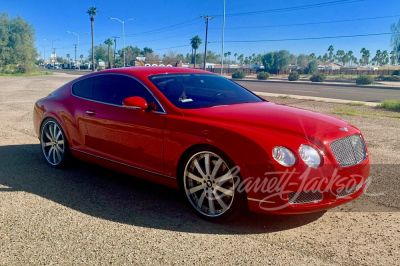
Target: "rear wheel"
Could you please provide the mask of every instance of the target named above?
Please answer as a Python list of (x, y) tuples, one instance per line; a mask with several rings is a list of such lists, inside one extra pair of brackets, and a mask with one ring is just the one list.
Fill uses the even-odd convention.
[(53, 167), (58, 168), (65, 166), (70, 160), (71, 156), (67, 140), (64, 132), (58, 122), (51, 118), (44, 121), (41, 128), (41, 134), (40, 138), (41, 148), (43, 154), (48, 164)]
[(192, 209), (201, 217), (210, 221), (218, 221), (227, 219), (237, 215), (247, 209), (245, 192), (238, 192), (237, 187), (241, 181), (239, 170), (227, 156), (218, 150), (211, 147), (200, 148), (193, 151), (188, 155), (184, 165), (182, 185), (183, 189)]

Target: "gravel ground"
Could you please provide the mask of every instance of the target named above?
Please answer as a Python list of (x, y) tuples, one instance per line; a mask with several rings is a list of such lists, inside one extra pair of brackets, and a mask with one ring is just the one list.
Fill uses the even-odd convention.
[[(355, 125), (364, 132), (372, 160), (372, 183), (366, 194), (355, 201), (329, 211), (303, 215), (285, 216), (257, 214), (253, 213), (236, 221), (219, 224), (212, 224), (199, 219), (188, 209), (176, 191), (91, 165), (79, 163), (65, 170), (53, 169), (47, 166), (41, 156), (38, 139), (34, 135), (31, 118), (33, 103), (76, 76), (64, 74), (51, 76), (0, 78), (0, 263), (5, 265), (16, 264), (139, 264), (291, 264), (357, 265), (400, 264), (400, 251), (399, 200), (397, 195), (400, 188), (399, 145), (400, 119), (383, 117), (337, 116)], [(322, 102), (277, 98), (268, 98), (272, 101), (328, 114), (336, 107), (356, 108), (373, 112), (383, 112), (369, 107), (357, 107)]]

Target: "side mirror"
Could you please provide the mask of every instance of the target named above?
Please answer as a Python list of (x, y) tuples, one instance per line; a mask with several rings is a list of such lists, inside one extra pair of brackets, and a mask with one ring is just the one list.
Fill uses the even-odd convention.
[(148, 108), (148, 104), (147, 104), (146, 100), (140, 97), (128, 97), (130, 98), (126, 98), (122, 103), (123, 106), (127, 108), (134, 109), (146, 109)]

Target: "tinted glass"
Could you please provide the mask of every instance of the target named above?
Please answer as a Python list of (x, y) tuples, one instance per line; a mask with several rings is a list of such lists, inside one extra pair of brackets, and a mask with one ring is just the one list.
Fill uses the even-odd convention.
[(179, 108), (184, 109), (192, 109), (209, 107), (223, 105), (228, 105), (244, 103), (261, 102), (263, 100), (237, 84), (217, 75), (209, 74), (173, 74), (155, 75), (149, 77), (150, 81), (167, 97), (170, 102)]
[(77, 82), (74, 84), (72, 89), (73, 93), (74, 94), (81, 97), (90, 99), (92, 98), (93, 84), (93, 78), (87, 78)]
[(119, 75), (99, 75), (95, 77), (94, 84), (93, 99), (97, 101), (118, 105), (122, 105), (123, 100), (127, 98), (136, 96), (144, 98), (149, 104), (153, 103), (157, 105), (157, 108), (152, 108), (160, 110), (160, 107), (156, 103), (155, 99), (149, 92), (141, 83), (134, 79), (127, 76)]

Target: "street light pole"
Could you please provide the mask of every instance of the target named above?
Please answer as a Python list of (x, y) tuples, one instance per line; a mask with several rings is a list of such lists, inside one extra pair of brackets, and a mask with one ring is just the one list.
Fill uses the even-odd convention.
[(223, 15), (223, 23), (222, 40), (222, 45), (221, 62), (221, 77), (223, 73), (223, 63), (224, 47), (224, 36), (225, 20), (225, 12), (226, 0), (224, 0)]
[(117, 36), (113, 36), (114, 40), (114, 46), (115, 44), (114, 53), (114, 69), (116, 66), (116, 52), (117, 42), (117, 38), (121, 38)]
[[(71, 33), (76, 35), (78, 39), (77, 47), (78, 53), (79, 56), (79, 35), (77, 33), (69, 31), (67, 31), (67, 33)], [(75, 57), (75, 64), (77, 60), (76, 61), (76, 56)], [(80, 69), (80, 63), (79, 65), (79, 71)], [(76, 52), (75, 54), (76, 55)]]
[[(56, 41), (60, 41), (60, 39), (51, 40), (45, 39), (43, 39), (51, 42), (52, 42), (52, 52), (54, 48), (53, 47), (53, 43)], [(55, 52), (54, 54), (53, 65), (53, 70), (55, 66)]]
[(43, 57), (44, 61), (46, 60), (45, 57), (46, 59), (45, 54), (45, 47), (47, 46), (51, 46), (49, 45), (39, 45), (43, 47), (44, 51)]
[(122, 23), (123, 27), (123, 59), (124, 67), (126, 66), (125, 63), (125, 35), (124, 26), (125, 22), (127, 22), (131, 20), (137, 20), (135, 21), (139, 20), (137, 18), (129, 19), (125, 21), (121, 21), (120, 19), (116, 18), (111, 18), (111, 17), (108, 19), (112, 19), (117, 20)]

